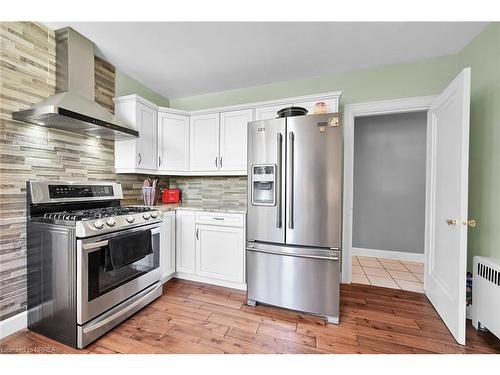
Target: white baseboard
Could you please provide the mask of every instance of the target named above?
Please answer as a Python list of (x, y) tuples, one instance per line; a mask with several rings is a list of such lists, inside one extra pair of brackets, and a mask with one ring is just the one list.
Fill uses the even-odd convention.
[(180, 272), (176, 272), (174, 276), (176, 278), (188, 280), (203, 283), (221, 286), (236, 289), (243, 290), (247, 290), (247, 285), (244, 283), (238, 283), (220, 280), (199, 276)]
[(352, 247), (351, 255), (356, 256), (376, 257), (381, 258), (391, 259), (405, 261), (412, 261), (424, 263), (425, 259), (425, 255), (423, 254), (406, 252), (402, 251), (392, 251), (386, 250), (372, 249), (360, 248)]
[(6, 319), (0, 321), (0, 340), (10, 335), (27, 327), (27, 310)]

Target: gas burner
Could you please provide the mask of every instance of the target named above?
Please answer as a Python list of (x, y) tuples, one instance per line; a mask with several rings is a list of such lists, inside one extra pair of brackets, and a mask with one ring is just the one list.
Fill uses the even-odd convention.
[(114, 216), (128, 215), (133, 214), (146, 212), (152, 209), (149, 207), (142, 207), (134, 206), (132, 207), (111, 207), (91, 209), (80, 210), (72, 211), (65, 211), (52, 213), (48, 213), (44, 214), (44, 218), (49, 219), (59, 220), (78, 221), (99, 219)]

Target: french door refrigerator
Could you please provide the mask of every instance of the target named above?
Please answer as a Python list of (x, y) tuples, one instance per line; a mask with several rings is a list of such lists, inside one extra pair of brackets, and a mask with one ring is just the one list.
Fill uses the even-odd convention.
[(290, 117), (251, 122), (248, 126), (248, 202), (247, 225), (247, 265), (248, 305), (263, 303), (324, 316), (332, 323), (338, 323), (339, 313), (340, 258), (341, 252), (342, 150), (342, 135), (339, 113)]

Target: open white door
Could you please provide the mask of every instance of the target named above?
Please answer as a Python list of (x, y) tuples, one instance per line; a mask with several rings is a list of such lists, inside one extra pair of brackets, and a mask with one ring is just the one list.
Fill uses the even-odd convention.
[(433, 102), (428, 110), (427, 193), (428, 204), (426, 240), (425, 287), (427, 296), (459, 344), (465, 344), (466, 310), (465, 300), (466, 296), (467, 233), (469, 124), (470, 100), (470, 87), (471, 69), (466, 67)]

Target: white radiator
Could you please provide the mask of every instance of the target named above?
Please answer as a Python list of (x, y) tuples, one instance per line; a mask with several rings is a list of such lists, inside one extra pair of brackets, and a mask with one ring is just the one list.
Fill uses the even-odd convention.
[(477, 329), (485, 328), (500, 338), (500, 260), (498, 259), (476, 256), (473, 260), (473, 269), (472, 308), (472, 320), (473, 326)]

